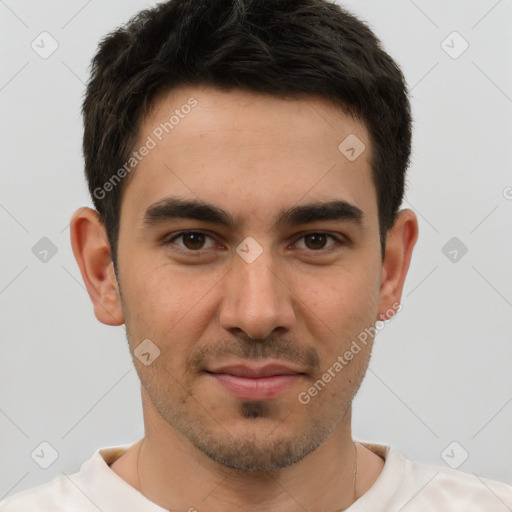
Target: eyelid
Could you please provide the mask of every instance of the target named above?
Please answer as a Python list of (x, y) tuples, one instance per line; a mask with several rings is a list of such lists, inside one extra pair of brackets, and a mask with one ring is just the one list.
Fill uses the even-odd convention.
[(164, 246), (173, 245), (177, 248), (177, 250), (191, 254), (195, 253), (199, 254), (202, 252), (213, 248), (211, 247), (203, 248), (195, 250), (190, 249), (181, 246), (175, 243), (174, 241), (179, 238), (189, 234), (201, 234), (217, 243), (218, 243), (214, 236), (205, 231), (198, 229), (188, 229), (176, 232), (175, 232), (164, 237), (162, 241)]
[[(336, 242), (325, 248), (314, 250), (315, 249), (302, 248), (298, 249), (312, 253), (319, 253), (326, 252), (337, 246), (345, 246), (349, 244), (349, 242), (345, 236), (340, 234), (327, 231), (317, 230), (309, 230), (294, 235), (295, 240), (291, 245), (296, 245), (299, 241), (303, 240), (305, 236), (313, 234), (320, 234), (325, 235)], [(213, 248), (214, 247), (210, 247), (194, 250), (175, 244), (174, 241), (179, 238), (188, 234), (201, 234), (210, 239), (218, 243), (215, 237), (206, 231), (199, 229), (185, 229), (168, 235), (164, 237), (162, 242), (165, 246), (173, 244), (177, 250), (189, 254), (200, 254), (203, 252)]]
[(292, 245), (296, 244), (306, 236), (313, 234), (321, 234), (331, 238), (335, 243), (325, 248), (315, 250), (306, 248), (301, 248), (298, 250), (303, 250), (312, 253), (317, 253), (319, 254), (331, 250), (337, 246), (345, 246), (349, 244), (349, 242), (346, 237), (340, 234), (327, 231), (319, 230), (311, 230), (305, 231), (297, 235), (295, 235), (296, 239)]

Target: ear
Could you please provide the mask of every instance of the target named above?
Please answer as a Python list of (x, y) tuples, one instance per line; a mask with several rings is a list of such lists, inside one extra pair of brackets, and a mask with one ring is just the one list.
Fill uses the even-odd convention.
[(82, 277), (94, 307), (95, 316), (101, 322), (107, 325), (117, 326), (124, 323), (118, 284), (115, 274), (112, 260), (110, 246), (104, 225), (101, 221), (98, 212), (89, 208), (81, 208), (73, 214), (70, 226), (72, 250), (81, 272)]
[(394, 225), (388, 230), (385, 251), (382, 267), (378, 320), (385, 320), (393, 316), (396, 312), (399, 306), (406, 275), (409, 267), (412, 254), (418, 235), (418, 224), (416, 214), (411, 210), (408, 209), (398, 212)]

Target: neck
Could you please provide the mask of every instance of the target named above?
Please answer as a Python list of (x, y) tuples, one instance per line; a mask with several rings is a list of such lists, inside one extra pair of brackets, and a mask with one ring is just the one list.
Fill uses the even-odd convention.
[(146, 421), (146, 437), (137, 445), (134, 460), (136, 468), (135, 482), (129, 482), (151, 501), (170, 510), (208, 510), (212, 512), (227, 512), (243, 510), (250, 512), (277, 510), (284, 512), (295, 511), (299, 508), (321, 512), (347, 509), (359, 495), (359, 490), (356, 486), (356, 468), (361, 475), (361, 462), (357, 465), (357, 450), (351, 439), (350, 424), (350, 413), (347, 418), (341, 422), (322, 445), (296, 464), (282, 470), (262, 472), (233, 470), (220, 465), (210, 459), (166, 425), (153, 421)]

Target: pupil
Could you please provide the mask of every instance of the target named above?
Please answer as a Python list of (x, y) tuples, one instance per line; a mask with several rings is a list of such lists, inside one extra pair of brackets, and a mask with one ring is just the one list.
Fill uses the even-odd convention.
[(319, 233), (315, 234), (306, 235), (306, 245), (311, 249), (320, 249), (324, 247), (326, 242), (326, 235), (324, 234), (317, 234)]
[(204, 244), (204, 235), (200, 233), (192, 233), (184, 235), (184, 242), (185, 246), (189, 249), (200, 249)]

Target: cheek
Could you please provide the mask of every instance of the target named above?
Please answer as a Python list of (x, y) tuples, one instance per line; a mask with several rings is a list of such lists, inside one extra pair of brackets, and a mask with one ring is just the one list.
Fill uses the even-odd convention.
[(369, 265), (365, 268), (349, 267), (340, 267), (331, 269), (328, 274), (315, 276), (299, 277), (302, 282), (301, 288), (304, 292), (301, 297), (305, 305), (313, 312), (334, 332), (341, 328), (351, 325), (366, 325), (370, 318), (374, 320), (378, 306), (379, 278), (379, 270)]
[(215, 295), (215, 288), (222, 278), (222, 274), (215, 272), (194, 272), (189, 269), (177, 270), (167, 263), (159, 266), (141, 265), (139, 272), (129, 268), (121, 277), (123, 304), (127, 329), (130, 334), (130, 341), (136, 346), (142, 339), (149, 338), (164, 352), (172, 348), (174, 354), (179, 355), (180, 351), (187, 355), (192, 345), (201, 337), (215, 312), (215, 305), (212, 299)]
[(353, 350), (358, 355), (348, 354), (350, 362), (343, 359), (343, 373), (335, 372), (337, 377), (330, 389), (334, 390), (348, 381), (359, 382), (367, 364), (372, 344), (372, 340), (368, 330), (374, 324), (378, 309), (378, 271), (362, 273), (340, 268), (326, 278), (302, 280), (305, 285), (299, 313), (311, 339), (315, 344), (321, 358), (321, 373), (332, 367), (339, 357), (351, 350), (354, 340), (364, 338), (364, 343), (359, 343)]

